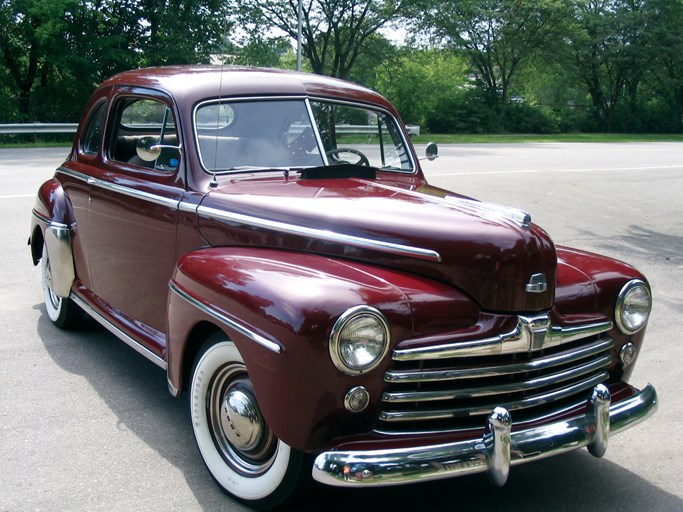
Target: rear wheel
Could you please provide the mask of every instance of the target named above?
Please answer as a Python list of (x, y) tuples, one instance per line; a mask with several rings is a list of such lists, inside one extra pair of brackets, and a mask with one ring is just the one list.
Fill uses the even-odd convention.
[(218, 484), (231, 495), (255, 508), (263, 510), (281, 505), (294, 496), (300, 485), (305, 467), (305, 455), (277, 439), (266, 423), (256, 399), (253, 387), (242, 358), (234, 344), (221, 335), (209, 341), (198, 357), (192, 376), (190, 404), (193, 428), (197, 444), (207, 467)]
[(64, 329), (69, 329), (75, 327), (79, 322), (83, 316), (83, 312), (78, 305), (74, 303), (71, 299), (57, 296), (52, 290), (52, 284), (53, 274), (47, 247), (44, 243), (42, 253), (42, 277), (44, 296), (47, 315), (57, 327)]

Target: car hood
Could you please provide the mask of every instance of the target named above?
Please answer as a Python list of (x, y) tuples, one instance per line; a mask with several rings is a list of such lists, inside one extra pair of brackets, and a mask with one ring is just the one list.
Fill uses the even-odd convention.
[[(469, 295), (486, 310), (515, 312), (547, 310), (552, 306), (557, 262), (555, 247), (546, 232), (530, 222), (524, 212), (471, 199), (415, 181), (368, 180), (359, 178), (309, 180), (253, 177), (230, 178), (206, 195), (198, 209), (200, 232), (210, 245), (248, 245), (309, 252), (367, 262), (400, 269), (451, 284)], [(532, 276), (542, 275), (547, 285), (546, 291), (527, 291)]]

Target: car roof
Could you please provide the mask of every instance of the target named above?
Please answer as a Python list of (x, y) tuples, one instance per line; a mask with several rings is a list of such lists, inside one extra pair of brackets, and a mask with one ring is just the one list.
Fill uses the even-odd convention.
[(212, 98), (287, 96), (307, 96), (354, 100), (378, 105), (395, 112), (387, 100), (377, 93), (359, 85), (333, 78), (312, 74), (275, 69), (228, 66), (203, 66), (169, 66), (138, 69), (120, 73), (106, 80), (100, 87), (118, 86), (125, 87), (139, 87), (163, 91), (175, 98), (176, 102), (188, 101), (193, 104), (203, 99)]

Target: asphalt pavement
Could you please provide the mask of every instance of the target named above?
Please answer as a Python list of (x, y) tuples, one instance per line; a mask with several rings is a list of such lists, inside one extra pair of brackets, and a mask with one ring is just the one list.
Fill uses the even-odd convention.
[[(683, 419), (682, 377), (683, 345), (677, 324), (683, 316), (683, 143), (563, 144), (443, 145), (438, 160), (422, 163), (430, 183), (481, 199), (524, 208), (558, 243), (602, 253), (629, 262), (642, 270), (652, 283), (655, 306), (632, 383), (640, 387), (650, 381), (659, 391), (660, 408), (649, 421), (611, 438), (606, 455), (598, 460), (584, 450), (512, 468), (508, 484), (502, 488), (491, 487), (484, 474), (398, 488), (346, 490), (314, 486), (294, 510), (467, 511), (683, 511)], [(0, 347), (0, 511), (150, 511), (249, 510), (221, 492), (205, 468), (193, 441), (186, 398), (173, 399), (168, 392), (164, 373), (91, 321), (80, 329), (69, 332), (57, 330), (45, 315), (39, 269), (32, 266), (27, 243), (31, 208), (39, 185), (50, 177), (69, 149), (0, 149), (0, 322), (5, 326)]]

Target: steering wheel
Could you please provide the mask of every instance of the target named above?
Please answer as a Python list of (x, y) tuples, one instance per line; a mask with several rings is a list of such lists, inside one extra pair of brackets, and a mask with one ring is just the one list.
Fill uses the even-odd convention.
[[(362, 152), (352, 148), (336, 148), (326, 151), (326, 155), (336, 163), (349, 163), (355, 165), (361, 165), (368, 166), (370, 165), (369, 160), (366, 155), (362, 153)], [(356, 155), (359, 159), (355, 162), (350, 162), (346, 160), (339, 157), (339, 153), (348, 153)]]

